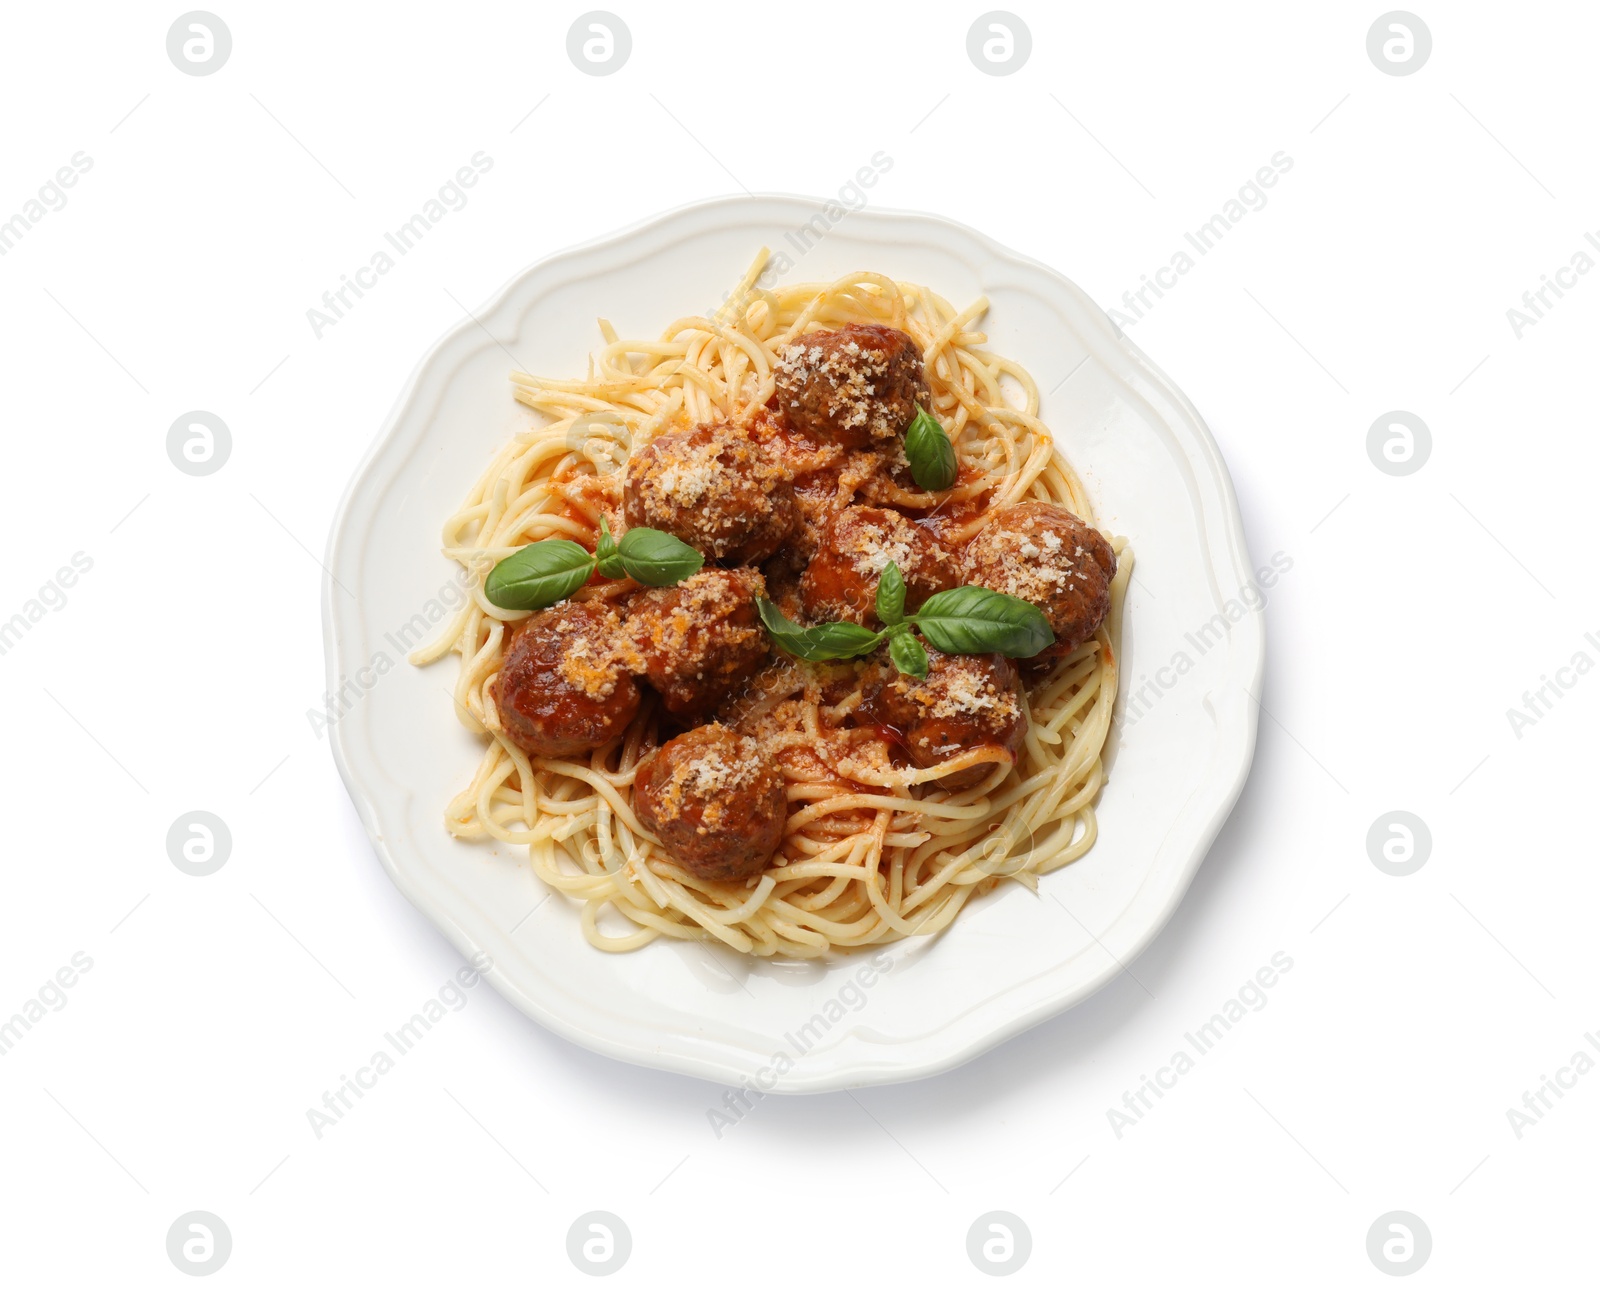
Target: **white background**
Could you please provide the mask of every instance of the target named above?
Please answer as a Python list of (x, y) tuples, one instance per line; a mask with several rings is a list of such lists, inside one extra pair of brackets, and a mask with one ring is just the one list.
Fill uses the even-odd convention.
[[(1588, 1074), (1518, 1139), (1506, 1115), (1600, 1030), (1593, 956), (1595, 674), (1518, 737), (1505, 714), (1600, 631), (1592, 563), (1598, 273), (1586, 277), (1518, 339), (1505, 314), (1600, 231), (1592, 5), (1423, 7), (1434, 50), (1415, 75), (1383, 75), (1365, 52), (1381, 4), (1020, 5), (1034, 48), (1015, 75), (981, 75), (965, 51), (980, 5), (706, 4), (620, 6), (633, 54), (613, 76), (581, 75), (565, 52), (577, 6), (220, 6), (234, 49), (218, 73), (181, 75), (164, 49), (178, 6), (17, 7), (0, 41), (0, 221), (11, 217), (80, 150), (93, 167), (0, 261), (6, 448), (0, 620), (20, 611), (78, 550), (94, 565), (1, 659), (9, 829), (0, 953), (0, 1020), (82, 950), (94, 965), (0, 1061), (0, 1261), (8, 1284), (175, 1284), (165, 1233), (189, 1209), (215, 1212), (232, 1231), (231, 1283), (589, 1283), (566, 1258), (567, 1227), (589, 1209), (618, 1214), (634, 1237), (625, 1281), (983, 1284), (963, 1245), (977, 1215), (1005, 1209), (1031, 1228), (1034, 1252), (1015, 1283), (1381, 1284), (1365, 1236), (1379, 1214), (1403, 1208), (1429, 1226), (1433, 1283), (1497, 1285), (1590, 1275), (1600, 1070)], [(908, 1086), (763, 1102), (719, 1139), (707, 1121), (721, 1088), (610, 1062), (544, 1033), (485, 987), (319, 1141), (305, 1115), (462, 964), (381, 873), (307, 712), (322, 702), (318, 559), (340, 490), (420, 355), (514, 273), (553, 250), (690, 200), (745, 188), (831, 195), (877, 150), (894, 159), (872, 203), (947, 214), (1063, 271), (1112, 308), (1281, 149), (1294, 168), (1130, 333), (1198, 404), (1234, 473), (1255, 562), (1293, 558), (1267, 609), (1268, 660), (1256, 770), (1182, 907), (1153, 947), (1092, 1001), (950, 1074)], [(494, 167), (415, 252), (318, 340), (305, 315), (480, 149)], [(1268, 999), (1119, 1140), (1107, 1114), (1278, 950), (1295, 962)], [(196, 808), (227, 820), (234, 851), (215, 876), (185, 876), (167, 858), (168, 825)], [(167, 427), (193, 408), (220, 415), (234, 438), (225, 468), (195, 479), (167, 460)], [(1368, 426), (1395, 408), (1426, 421), (1434, 449), (1420, 472), (1391, 478), (1367, 458)], [(1434, 849), (1414, 876), (1380, 873), (1366, 852), (1369, 825), (1394, 808), (1425, 819)]]

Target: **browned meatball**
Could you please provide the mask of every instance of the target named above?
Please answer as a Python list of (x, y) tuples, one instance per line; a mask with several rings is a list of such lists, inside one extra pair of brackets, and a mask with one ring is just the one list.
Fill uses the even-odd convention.
[(662, 434), (632, 454), (625, 474), (624, 515), (629, 527), (649, 527), (670, 533), (713, 560), (755, 564), (775, 554), (797, 523), (792, 486), (774, 456), (744, 433), (723, 423)]
[(877, 625), (876, 595), (881, 574), (889, 562), (896, 563), (906, 583), (905, 611), (915, 611), (933, 594), (957, 585), (957, 562), (938, 540), (897, 512), (866, 506), (851, 506), (838, 511), (822, 535), (818, 548), (802, 576), (800, 587), (806, 612), (815, 621), (846, 620), (866, 625)]
[(499, 673), (491, 683), (491, 695), (507, 735), (521, 748), (534, 756), (567, 757), (596, 748), (622, 733), (639, 708), (640, 694), (627, 666), (631, 653), (617, 612), (600, 602), (568, 602), (532, 615), (516, 631)]
[(756, 741), (716, 723), (700, 726), (669, 741), (640, 764), (635, 778), (633, 804), (639, 819), (660, 841), (674, 861), (695, 876), (710, 881), (739, 881), (760, 872), (776, 851), (782, 839), (786, 816), (784, 780), (774, 763), (761, 757)]
[[(976, 748), (999, 749), (1007, 762), (1013, 761), (1028, 729), (1016, 666), (1002, 655), (947, 655), (929, 647), (929, 673), (922, 679), (901, 673), (885, 659), (875, 659), (864, 678), (866, 697), (862, 715), (897, 731), (913, 763), (924, 768), (936, 766)], [(972, 787), (993, 772), (994, 764), (987, 761), (941, 777), (942, 786), (954, 791)]]
[(705, 569), (675, 586), (654, 589), (635, 596), (627, 610), (626, 632), (642, 660), (642, 669), (650, 684), (659, 692), (668, 711), (681, 715), (700, 715), (713, 708), (759, 669), (769, 654), (769, 639), (759, 620), (755, 600), (766, 592), (762, 575), (751, 568)]
[(1110, 582), (1116, 571), (1116, 555), (1098, 531), (1062, 507), (1043, 502), (1026, 502), (1000, 509), (986, 527), (971, 539), (964, 553), (964, 575), (967, 582), (1013, 595), (1036, 605), (1045, 613), (1057, 642), (1038, 656), (1044, 659), (1062, 656), (1092, 638), (1110, 609)]
[(778, 407), (789, 426), (811, 438), (857, 448), (898, 439), (915, 416), (918, 404), (929, 401), (921, 353), (915, 341), (903, 331), (876, 324), (849, 324), (836, 330), (806, 333), (780, 351), (774, 372)]

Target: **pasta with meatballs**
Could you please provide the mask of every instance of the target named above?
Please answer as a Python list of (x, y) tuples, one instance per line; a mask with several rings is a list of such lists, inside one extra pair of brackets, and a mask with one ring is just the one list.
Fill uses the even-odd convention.
[(438, 639), (411, 656), (419, 666), (456, 654), (455, 711), (485, 747), (475, 773), (445, 813), (455, 837), (526, 846), (536, 875), (578, 904), (584, 935), (598, 948), (625, 952), (661, 937), (714, 941), (755, 956), (811, 957), (944, 930), (968, 902), (1006, 882), (1027, 886), (1091, 850), (1117, 687), (1120, 615), (1133, 553), (1098, 528), (1088, 494), (1041, 419), (1039, 390), (1025, 368), (986, 349), (983, 299), (958, 309), (927, 287), (861, 271), (829, 283), (762, 286), (763, 250), (721, 309), (675, 320), (658, 340), (627, 340), (602, 322), (602, 343), (581, 380), (513, 373), (513, 392), (535, 415), (498, 453), (444, 530), (444, 550), (474, 577), (474, 593)]

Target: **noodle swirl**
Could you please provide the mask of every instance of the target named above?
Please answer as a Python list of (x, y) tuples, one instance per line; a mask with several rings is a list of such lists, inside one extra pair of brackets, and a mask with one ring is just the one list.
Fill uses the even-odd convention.
[[(581, 759), (531, 758), (506, 736), (490, 693), (512, 624), (528, 614), (500, 609), (485, 598), (482, 578), (494, 563), (532, 541), (561, 536), (593, 547), (605, 502), (630, 451), (669, 429), (719, 419), (747, 425), (773, 397), (778, 352), (810, 324), (880, 323), (908, 332), (921, 349), (933, 411), (950, 430), (961, 469), (959, 485), (936, 498), (878, 477), (875, 500), (913, 513), (949, 507), (943, 539), (956, 544), (978, 531), (993, 508), (1025, 500), (1051, 501), (1093, 524), (1090, 498), (1039, 416), (1039, 389), (1023, 366), (982, 349), (984, 298), (959, 310), (926, 287), (860, 271), (830, 283), (762, 288), (763, 250), (720, 310), (674, 320), (657, 341), (624, 340), (602, 321), (602, 344), (582, 381), (512, 374), (515, 397), (545, 419), (505, 443), (443, 531), (443, 550), (473, 575), (474, 593), (440, 636), (410, 658), (420, 666), (453, 652), (460, 660), (453, 698), (459, 719), (487, 742), (472, 781), (447, 807), (445, 825), (458, 838), (528, 846), (534, 872), (552, 889), (580, 902), (583, 935), (601, 950), (628, 951), (660, 937), (717, 941), (745, 954), (804, 958), (945, 929), (968, 900), (1007, 880), (1027, 885), (1087, 853), (1097, 837), (1094, 801), (1104, 781), (1101, 753), (1110, 728), (1117, 685), (1118, 627), (1133, 555), (1119, 539), (1110, 613), (1095, 635), (1027, 686), (1027, 732), (1014, 765), (997, 762), (994, 748), (976, 747), (933, 769), (899, 766), (871, 753), (870, 732), (836, 723), (860, 696), (828, 706), (808, 664), (780, 668), (759, 701), (764, 748), (783, 770), (789, 812), (782, 846), (767, 871), (742, 883), (705, 882), (679, 867), (640, 823), (630, 801), (635, 770), (660, 741), (660, 709), (647, 701), (623, 735)], [(987, 777), (962, 792), (945, 791), (937, 779), (954, 769), (991, 763)], [(593, 583), (574, 598), (615, 598), (632, 588), (626, 583)]]

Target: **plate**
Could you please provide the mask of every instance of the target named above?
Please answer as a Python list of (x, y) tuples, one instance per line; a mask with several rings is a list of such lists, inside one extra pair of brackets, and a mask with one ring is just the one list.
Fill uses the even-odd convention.
[[(581, 1046), (629, 1062), (777, 1092), (813, 1092), (909, 1080), (951, 1068), (1086, 998), (1141, 952), (1171, 916), (1243, 785), (1252, 757), (1265, 638), (1238, 508), (1218, 449), (1193, 407), (1084, 293), (1059, 274), (947, 219), (760, 195), (701, 202), (549, 258), (524, 271), (423, 358), (349, 486), (331, 532), (323, 601), (333, 755), (378, 857), (401, 890), (466, 956), (487, 955), (491, 983), (530, 1017)], [(1038, 895), (1013, 885), (971, 902), (943, 935), (816, 963), (749, 961), (719, 946), (659, 941), (624, 956), (599, 952), (581, 937), (575, 906), (541, 886), (521, 848), (457, 842), (443, 828), (445, 803), (469, 781), (481, 748), (451, 712), (454, 656), (421, 670), (403, 659), (462, 595), (455, 566), (439, 552), (439, 531), (499, 446), (534, 415), (513, 401), (507, 373), (580, 374), (604, 316), (625, 336), (656, 336), (670, 320), (718, 306), (762, 244), (771, 248), (779, 281), (827, 280), (863, 268), (928, 285), (959, 306), (987, 295), (989, 345), (1025, 364), (1044, 392), (1042, 415), (1091, 491), (1102, 527), (1129, 539), (1137, 557), (1123, 624), (1123, 669), (1096, 846), (1080, 861), (1042, 879)]]

